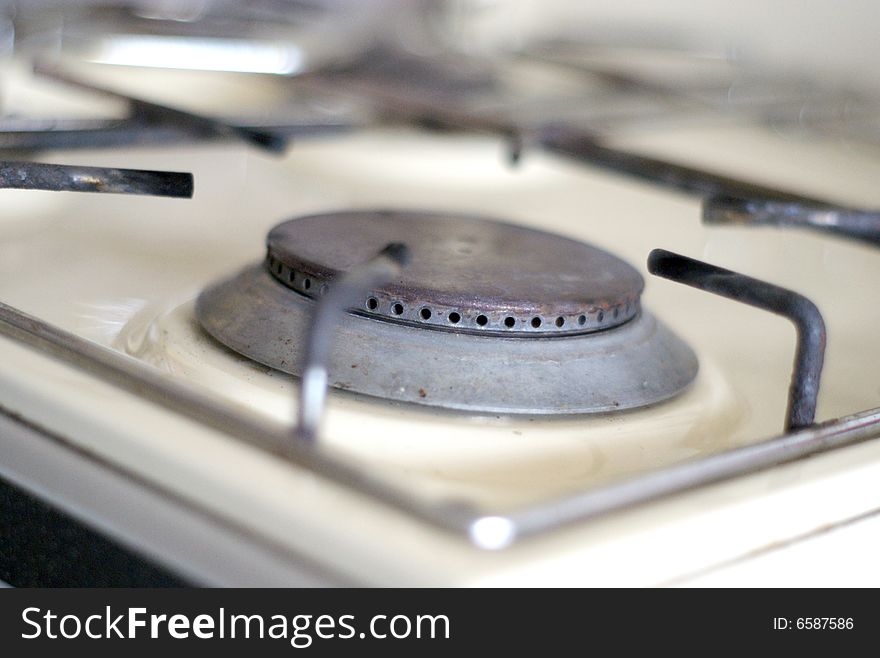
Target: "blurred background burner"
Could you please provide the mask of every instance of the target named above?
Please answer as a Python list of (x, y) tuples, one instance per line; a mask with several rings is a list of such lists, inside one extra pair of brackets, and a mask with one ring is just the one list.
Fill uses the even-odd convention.
[[(729, 8), (721, 3), (671, 3), (660, 15), (643, 7), (608, 6), (601, 2), (466, 0), (440, 2), (385, 0), (262, 0), (248, 4), (218, 0), (145, 0), (0, 2), (0, 52), (54, 57), (94, 69), (125, 68), (132, 78), (155, 79), (155, 71), (219, 72), (224, 75), (258, 74), (275, 80), (259, 82), (277, 88), (277, 103), (249, 104), (240, 96), (234, 106), (202, 108), (218, 119), (253, 128), (270, 126), (288, 135), (375, 123), (377, 118), (364, 99), (304, 90), (297, 79), (345, 72), (375, 88), (393, 84), (435, 105), (445, 105), (533, 130), (547, 124), (561, 124), (610, 139), (626, 131), (666, 130), (683, 125), (716, 125), (760, 121), (787, 135), (814, 134), (879, 142), (880, 89), (865, 62), (879, 56), (869, 21), (846, 18), (879, 14), (871, 3), (857, 2), (865, 11), (797, 13), (798, 21), (787, 20), (786, 6)], [(179, 131), (153, 125), (117, 139), (121, 146), (181, 138)], [(188, 88), (165, 83), (165, 104), (200, 104)], [(16, 122), (17, 109), (7, 104), (2, 132), (19, 132), (47, 125)], [(7, 138), (5, 148), (54, 147), (56, 142)], [(92, 130), (91, 136), (98, 147), (113, 139)], [(774, 31), (753, 29), (757, 23), (774, 23)], [(56, 127), (70, 126), (70, 117), (58, 116)], [(102, 127), (118, 132), (121, 126), (109, 124)], [(834, 48), (845, 40), (848, 48)]]

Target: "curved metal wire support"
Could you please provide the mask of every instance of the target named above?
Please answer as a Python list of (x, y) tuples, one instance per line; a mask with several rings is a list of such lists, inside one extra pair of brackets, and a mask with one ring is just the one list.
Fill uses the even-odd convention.
[[(75, 149), (114, 148), (130, 146), (172, 144), (177, 145), (210, 141), (238, 140), (237, 135), (195, 131), (169, 121), (159, 122), (145, 117), (132, 116), (124, 119), (32, 119), (12, 117), (0, 119), (0, 151), (69, 150)], [(329, 118), (314, 120), (293, 120), (271, 125), (229, 124), (234, 129), (267, 131), (289, 140), (326, 136), (341, 135), (354, 130), (362, 124), (355, 120)]]
[(607, 146), (584, 132), (562, 126), (550, 126), (543, 127), (538, 140), (545, 149), (568, 157), (580, 162), (683, 193), (702, 197), (722, 195), (745, 198), (774, 198), (800, 203), (823, 203), (819, 200), (792, 192), (767, 186), (730, 176)]
[(313, 445), (316, 439), (326, 400), (328, 383), (328, 361), (335, 328), (340, 318), (349, 308), (358, 307), (363, 297), (372, 289), (398, 274), (409, 260), (409, 249), (401, 243), (391, 243), (381, 250), (374, 258), (352, 269), (332, 284), (325, 295), (318, 300), (313, 319), (306, 338), (306, 360), (303, 365), (297, 425), (295, 429), (296, 439)]
[(484, 549), (503, 548), (522, 538), (569, 524), (586, 521), (702, 487), (763, 471), (807, 457), (877, 439), (880, 428), (880, 409), (873, 409), (724, 451), (686, 461), (571, 494), (548, 505), (538, 505), (498, 517), (486, 516), (471, 520), (469, 532), (473, 542)]
[(34, 72), (39, 75), (68, 85), (127, 102), (133, 115), (160, 124), (169, 124), (184, 128), (189, 131), (208, 136), (218, 135), (225, 136), (233, 136), (269, 152), (281, 154), (285, 151), (289, 143), (288, 137), (269, 130), (231, 125), (213, 118), (141, 99), (88, 82), (53, 65), (38, 61), (34, 65)]
[(191, 198), (193, 193), (193, 177), (191, 173), (94, 167), (27, 162), (0, 162), (0, 188), (127, 194), (136, 194), (183, 198)]
[(794, 323), (797, 331), (797, 344), (789, 395), (785, 426), (786, 431), (803, 428), (812, 425), (815, 415), (826, 341), (826, 333), (824, 321), (817, 307), (808, 299), (794, 292), (757, 279), (661, 249), (654, 249), (648, 257), (648, 270), (652, 274), (706, 291), (786, 317)]
[(409, 515), (469, 539), (475, 546), (489, 550), (505, 548), (521, 539), (702, 486), (761, 471), (802, 458), (876, 439), (880, 434), (880, 409), (873, 409), (751, 444), (611, 483), (508, 511), (481, 510), (468, 503), (443, 505), (410, 493), (365, 471), (358, 464), (353, 465), (299, 443), (290, 443), (289, 431), (172, 378), (136, 360), (98, 345), (0, 302), (0, 336), (11, 339), (171, 411), (260, 448)]
[(743, 198), (724, 196), (716, 196), (705, 200), (703, 206), (703, 223), (715, 225), (732, 224), (750, 226), (768, 226), (804, 228), (865, 242), (880, 248), (880, 210), (855, 209), (811, 203), (773, 199)]

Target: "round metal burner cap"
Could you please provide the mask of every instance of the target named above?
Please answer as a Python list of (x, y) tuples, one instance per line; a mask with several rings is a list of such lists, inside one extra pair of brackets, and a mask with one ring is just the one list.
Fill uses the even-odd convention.
[(362, 211), (315, 215), (287, 221), (272, 229), (267, 240), (267, 267), (274, 277), (286, 286), (309, 297), (319, 297), (335, 276), (366, 260), (390, 242), (403, 242), (411, 249), (412, 261), (399, 278), (368, 293), (356, 311), (386, 320), (463, 332), (513, 335), (586, 333), (621, 325), (637, 315), (644, 280), (633, 267), (603, 250), (566, 238), (497, 221), (466, 216), (404, 211)]

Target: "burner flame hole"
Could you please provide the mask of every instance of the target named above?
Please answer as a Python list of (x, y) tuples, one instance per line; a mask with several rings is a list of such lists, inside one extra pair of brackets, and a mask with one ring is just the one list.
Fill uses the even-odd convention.
[(565, 319), (561, 316), (556, 318), (555, 323), (556, 327), (561, 328), (565, 323)]
[(391, 308), (393, 314), (398, 315), (402, 315), (404, 311), (404, 308), (402, 304), (398, 302), (399, 303), (394, 303)]
[(584, 315), (580, 315), (577, 321), (579, 325), (583, 326), (586, 322), (586, 316)]
[(420, 316), (422, 320), (428, 320), (431, 318), (432, 314), (431, 310), (427, 308), (422, 308), (419, 313)]
[(449, 322), (453, 324), (456, 324), (460, 322), (461, 318), (460, 314), (456, 312), (452, 311), (454, 312), (449, 313), (448, 318)]
[(311, 287), (311, 281), (308, 277), (303, 280), (303, 288), (308, 291)]
[(488, 323), (488, 318), (484, 315), (481, 315), (477, 316), (476, 321), (477, 325), (481, 326), (482, 327), (487, 325)]
[(367, 299), (366, 303), (366, 307), (368, 310), (375, 311), (378, 307), (378, 302), (374, 297), (373, 299), (372, 297)]
[(531, 326), (536, 329), (540, 327), (542, 323), (542, 321), (540, 317), (533, 317), (531, 321)]
[(504, 323), (504, 325), (508, 328), (513, 328), (515, 325), (515, 318), (509, 316), (509, 317), (505, 318)]

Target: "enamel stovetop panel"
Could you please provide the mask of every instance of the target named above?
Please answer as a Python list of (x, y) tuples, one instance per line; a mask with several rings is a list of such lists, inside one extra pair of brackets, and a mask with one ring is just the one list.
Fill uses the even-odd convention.
[[(648, 281), (643, 302), (694, 347), (702, 365), (697, 380), (683, 396), (654, 408), (617, 415), (560, 419), (474, 417), (378, 403), (344, 394), (332, 394), (324, 431), (325, 448), (440, 502), (461, 497), (504, 508), (770, 436), (781, 431), (795, 335), (784, 320), (646, 275), (643, 262), (652, 247), (664, 247), (790, 287), (814, 299), (828, 320), (829, 343), (818, 417), (823, 420), (879, 405), (876, 332), (880, 311), (870, 297), (880, 271), (880, 258), (870, 248), (791, 231), (703, 228), (696, 200), (529, 152), (519, 170), (504, 166), (502, 146), (490, 139), (373, 130), (339, 139), (299, 144), (281, 160), (229, 145), (44, 155), (49, 161), (193, 171), (197, 189), (193, 201), (8, 191), (0, 195), (0, 299), (90, 339), (130, 354), (229, 401), (276, 419), (292, 419), (296, 383), (220, 349), (197, 330), (191, 302), (202, 286), (262, 257), (264, 235), (274, 223), (300, 214), (352, 207), (413, 207), (487, 214), (595, 243), (638, 266)], [(861, 487), (877, 475), (880, 451), (869, 444), (677, 498), (488, 555), (246, 447), (215, 435), (4, 341), (0, 383), (6, 406), (68, 435), (70, 440), (171, 490), (315, 556), (365, 582), (505, 583), (664, 583), (879, 506)], [(796, 140), (760, 128), (720, 125), (621, 138), (624, 145), (859, 204), (880, 204), (875, 185), (880, 159), (869, 147)]]

